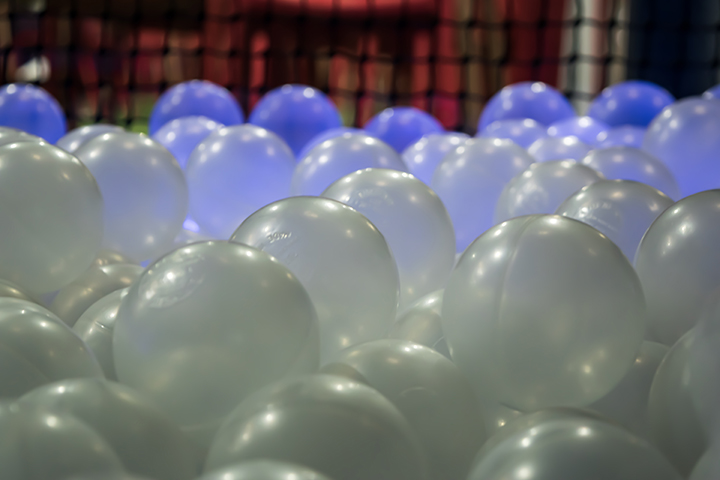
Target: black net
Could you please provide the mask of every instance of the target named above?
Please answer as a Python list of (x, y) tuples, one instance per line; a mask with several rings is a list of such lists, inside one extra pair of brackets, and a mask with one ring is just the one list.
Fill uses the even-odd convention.
[(717, 82), (720, 23), (720, 2), (703, 0), (396, 0), (34, 0), (5, 3), (0, 14), (0, 59), (4, 82), (23, 80), (41, 84), (60, 100), (72, 126), (100, 121), (124, 124), (137, 131), (144, 131), (153, 101), (169, 86), (187, 79), (203, 78), (225, 86), (234, 93), (247, 113), (267, 90), (286, 83), (310, 84), (326, 92), (336, 102), (347, 125), (361, 125), (371, 116), (389, 105), (411, 105), (430, 111), (448, 128), (473, 133), (485, 101), (507, 83), (538, 79), (560, 88), (581, 110), (605, 85), (627, 78), (643, 78), (658, 82), (677, 95), (696, 94)]

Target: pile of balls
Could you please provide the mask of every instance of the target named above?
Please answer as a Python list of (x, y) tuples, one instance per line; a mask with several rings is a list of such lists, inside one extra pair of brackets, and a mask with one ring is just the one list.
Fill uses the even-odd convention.
[(229, 91), (205, 81), (187, 81), (166, 91), (154, 105), (147, 136), (102, 123), (67, 131), (60, 105), (39, 86), (12, 84), (0, 89), (0, 266), (0, 479), (5, 480), (656, 480), (720, 479), (720, 130), (720, 88), (681, 101), (651, 82), (628, 81), (606, 88), (580, 117), (561, 93), (542, 83), (518, 83), (500, 90), (484, 108), (475, 137), (446, 131), (429, 114), (410, 107), (386, 108), (361, 129), (344, 127), (334, 103), (313, 87), (289, 84), (265, 94), (247, 118)]

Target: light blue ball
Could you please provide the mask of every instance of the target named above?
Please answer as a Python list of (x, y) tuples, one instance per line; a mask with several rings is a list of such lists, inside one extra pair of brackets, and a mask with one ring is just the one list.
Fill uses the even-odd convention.
[(392, 147), (398, 152), (402, 152), (409, 146), (428, 134), (444, 132), (442, 125), (433, 117), (429, 113), (413, 107), (392, 107), (384, 110), (373, 117), (365, 124), (364, 128), (369, 134), (378, 138)]
[(223, 125), (208, 118), (203, 116), (188, 116), (175, 119), (167, 123), (151, 136), (171, 152), (176, 159), (181, 168), (185, 169), (188, 159), (191, 153), (201, 141), (205, 139), (209, 134), (220, 129)]
[(12, 127), (43, 138), (50, 143), (54, 143), (66, 133), (66, 121), (64, 113), (58, 102), (45, 90), (40, 87), (28, 84), (9, 84), (0, 88), (0, 126)]
[(529, 118), (523, 119), (515, 119), (497, 120), (486, 127), (483, 131), (479, 131), (476, 137), (491, 137), (511, 140), (523, 148), (527, 148), (537, 140), (548, 136), (546, 127), (534, 120)]
[(431, 183), (432, 176), (438, 164), (443, 160), (444, 156), (459, 146), (465, 143), (470, 137), (466, 134), (453, 132), (444, 134), (429, 134), (424, 136), (419, 140), (405, 149), (401, 155), (410, 172), (416, 177), (428, 185)]

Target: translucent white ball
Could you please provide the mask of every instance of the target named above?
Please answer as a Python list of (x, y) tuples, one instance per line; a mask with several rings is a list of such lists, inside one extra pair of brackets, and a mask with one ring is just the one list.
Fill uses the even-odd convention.
[(107, 133), (113, 133), (124, 132), (123, 128), (117, 125), (101, 124), (95, 124), (76, 128), (67, 133), (56, 142), (55, 145), (70, 153), (74, 153), (79, 148), (90, 140), (100, 135)]
[(81, 338), (92, 352), (100, 365), (107, 379), (117, 381), (112, 348), (112, 341), (116, 318), (120, 303), (130, 288), (124, 288), (110, 293), (93, 304), (82, 314), (73, 327), (73, 331)]
[(92, 174), (77, 158), (54, 146), (38, 142), (21, 142), (0, 147), (0, 189), (3, 199), (0, 203), (0, 277), (38, 294), (54, 291), (69, 283), (89, 267), (101, 245), (103, 230), (103, 197)]
[(6, 297), (19, 299), (24, 300), (31, 302), (38, 303), (36, 299), (31, 294), (20, 287), (6, 280), (0, 279), (0, 297)]
[(303, 466), (274, 460), (250, 460), (248, 461), (240, 462), (227, 467), (212, 471), (202, 476), (197, 480), (307, 480), (329, 480), (327, 477)]
[(199, 453), (172, 421), (154, 405), (131, 388), (102, 379), (73, 379), (50, 384), (31, 391), (19, 400), (20, 405), (33, 407), (62, 415), (71, 415), (95, 430), (110, 446), (118, 456), (128, 472), (158, 480), (195, 480), (201, 461)]
[(549, 136), (537, 140), (528, 147), (528, 151), (538, 162), (542, 162), (556, 160), (565, 160), (570, 159), (579, 161), (591, 151), (592, 147), (584, 143), (574, 136), (558, 137), (553, 137)]
[(696, 464), (691, 473), (688, 480), (715, 480), (720, 477), (720, 442), (715, 442), (705, 453)]
[(0, 298), (0, 398), (16, 398), (35, 388), (48, 383), (68, 378), (89, 377), (102, 377), (102, 370), (91, 351), (72, 330), (48, 310), (34, 303), (12, 298)]
[(354, 209), (333, 200), (314, 197), (293, 197), (268, 205), (248, 218), (231, 237), (231, 241), (247, 244), (267, 252), (288, 267), (305, 286), (318, 313), (320, 329), (321, 360), (325, 361), (344, 348), (363, 342), (385, 337), (396, 316), (399, 285), (397, 268), (385, 238), (368, 219)]
[(190, 156), (186, 168), (186, 172), (190, 194), (190, 214), (200, 227), (214, 237), (224, 239), (228, 238), (247, 216), (263, 206), (288, 196), (291, 180), (296, 163), (292, 152), (285, 142), (274, 133), (256, 126), (246, 124), (223, 128), (209, 135), (199, 144)]
[(293, 174), (290, 191), (291, 195), (319, 195), (330, 185), (341, 178), (360, 169), (373, 168), (379, 168), (390, 169), (407, 172), (407, 167), (397, 152), (391, 147), (377, 138), (362, 134), (346, 133), (325, 141), (315, 147), (302, 159), (298, 163)]
[(311, 375), (297, 377), (278, 382), (258, 392), (241, 403), (228, 418), (213, 441), (205, 465), (206, 472), (248, 460), (267, 458), (304, 465), (333, 479), (380, 480), (426, 480), (428, 476), (422, 448), (407, 420), (393, 404), (373, 388), (335, 375)]
[(118, 251), (138, 261), (150, 259), (163, 252), (179, 232), (187, 213), (187, 189), (183, 173), (173, 156), (161, 145), (144, 135), (127, 132), (102, 134), (88, 141), (75, 152), (92, 173), (97, 181), (105, 201), (104, 219), (105, 223), (103, 245), (107, 248)]
[(39, 137), (18, 129), (7, 127), (0, 127), (0, 146), (8, 145), (13, 143), (30, 142), (46, 142), (43, 138)]
[(593, 150), (582, 159), (581, 163), (599, 172), (607, 179), (632, 180), (647, 184), (659, 190), (674, 200), (680, 199), (680, 190), (671, 172), (661, 161), (644, 151), (636, 148), (620, 146)]
[(648, 422), (651, 440), (663, 453), (668, 460), (685, 476), (690, 472), (709, 444), (704, 428), (692, 401), (690, 386), (690, 371), (688, 360), (695, 338), (694, 331), (689, 331), (668, 352), (657, 370), (651, 386), (648, 403)]
[(443, 290), (438, 290), (419, 299), (414, 303), (399, 313), (387, 336), (389, 338), (410, 341), (433, 349), (447, 358), (451, 358), (442, 328), (441, 317)]
[(419, 298), (444, 286), (454, 265), (455, 257), (455, 237), (452, 222), (440, 198), (425, 184), (410, 174), (386, 169), (364, 169), (346, 176), (334, 183), (323, 192), (322, 196), (339, 201), (357, 210), (375, 225), (386, 240), (397, 263), (400, 281), (400, 308), (406, 307)]
[(658, 217), (642, 239), (635, 258), (635, 267), (641, 281), (648, 308), (648, 339), (670, 346), (695, 325), (708, 296), (720, 286), (720, 256), (716, 255), (717, 246), (720, 241), (720, 190), (705, 191), (682, 199)]
[(462, 133), (448, 132), (450, 133), (436, 133), (424, 135), (421, 139), (407, 147), (402, 153), (402, 158), (406, 165), (410, 173), (425, 183), (430, 185), (435, 170), (446, 154), (463, 144), (471, 138), (467, 135)]
[(441, 164), (437, 167), (430, 186), (439, 196), (450, 214), (455, 230), (457, 251), (461, 252), (478, 236), (494, 225), (493, 216), (498, 198), (506, 184), (518, 174), (525, 170), (535, 161), (526, 151), (511, 141), (492, 138), (476, 138), (470, 140), (445, 156)]
[(424, 449), (428, 460), (431, 478), (438, 480), (465, 480), (473, 458), (486, 439), (482, 410), (469, 383), (455, 364), (433, 350), (415, 343), (401, 340), (385, 339), (365, 343), (346, 349), (319, 371), (334, 374), (337, 367), (348, 368), (366, 384), (375, 389), (394, 404), (410, 423)]
[(308, 294), (297, 279), (279, 262), (265, 253), (244, 245), (219, 241), (194, 244), (178, 249), (149, 266), (122, 300), (115, 322), (113, 337), (113, 352), (116, 371), (119, 381), (145, 394), (199, 443), (206, 446), (222, 420), (242, 399), (260, 387), (294, 372), (308, 372), (317, 368), (318, 343), (316, 314)]
[(617, 245), (631, 262), (634, 258), (642, 237), (655, 219), (674, 203), (668, 196), (653, 187), (633, 181), (619, 180), (601, 180), (585, 187), (565, 200), (554, 213), (584, 222), (604, 234)]
[(76, 280), (59, 291), (50, 306), (50, 310), (67, 324), (72, 327), (84, 312), (97, 301), (114, 291), (128, 287), (139, 277), (143, 270), (139, 265), (127, 264), (113, 264), (90, 268)]
[(114, 472), (121, 473), (123, 469), (121, 462), (110, 446), (94, 429), (72, 415), (54, 412), (23, 405), (0, 403), (0, 462), (2, 466), (3, 480), (31, 480), (62, 479), (95, 475), (99, 476)]
[(531, 164), (524, 172), (515, 177), (507, 183), (498, 198), (494, 213), (494, 225), (512, 218), (525, 215), (554, 213), (566, 199), (583, 188), (605, 178), (601, 174), (573, 160), (563, 160)]
[(91, 267), (108, 265), (115, 264), (132, 264), (133, 260), (126, 256), (118, 252), (111, 250), (105, 249), (101, 249), (98, 253), (93, 262)]
[(628, 371), (635, 359), (645, 331), (645, 307), (640, 283), (631, 265), (619, 249), (606, 237), (588, 225), (562, 216), (536, 215), (514, 219), (496, 226), (477, 239), (464, 253), (450, 278), (443, 297), (442, 318), (443, 328), (453, 359), (480, 392), (487, 391), (503, 404), (524, 412), (550, 406), (585, 406), (597, 400), (611, 391)]

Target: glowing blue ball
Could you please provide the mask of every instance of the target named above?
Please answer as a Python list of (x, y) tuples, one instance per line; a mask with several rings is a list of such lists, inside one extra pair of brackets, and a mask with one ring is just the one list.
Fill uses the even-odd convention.
[(574, 109), (566, 98), (558, 91), (552, 87), (542, 82), (520, 82), (505, 87), (493, 96), (486, 105), (479, 120), (478, 131), (482, 131), (489, 125), (497, 120), (530, 118), (544, 125), (548, 126), (557, 121), (576, 116)]
[(407, 147), (420, 139), (427, 134), (445, 132), (444, 128), (436, 119), (426, 112), (413, 107), (392, 107), (384, 110), (373, 117), (365, 124), (364, 128), (367, 132), (383, 141), (392, 147), (398, 152), (403, 152)]
[(646, 127), (657, 114), (664, 108), (674, 102), (674, 97), (665, 89), (653, 83), (640, 80), (630, 80), (615, 84), (604, 89), (599, 96), (594, 99), (587, 112), (588, 116), (606, 123), (611, 126), (632, 125)]
[(610, 127), (603, 122), (584, 115), (583, 117), (575, 117), (562, 120), (554, 123), (547, 129), (548, 135), (555, 137), (560, 137), (575, 136), (581, 141), (591, 146), (596, 143), (598, 135), (608, 131)]
[(432, 134), (426, 135), (416, 142), (405, 149), (401, 155), (410, 172), (417, 178), (429, 185), (436, 167), (448, 153), (467, 141), (470, 137), (466, 134), (453, 132), (444, 134)]
[(307, 195), (318, 196), (333, 183), (343, 177), (358, 170), (369, 168), (383, 168), (407, 172), (407, 167), (396, 151), (379, 139), (363, 134), (344, 133), (340, 136), (329, 139), (311, 150), (308, 155), (298, 163), (293, 174), (290, 195)]
[(26, 84), (9, 84), (0, 88), (0, 126), (12, 127), (40, 137), (53, 144), (66, 133), (66, 122), (64, 113), (58, 102), (45, 90), (37, 86)]
[(618, 146), (624, 146), (636, 148), (641, 148), (646, 129), (642, 127), (628, 125), (612, 128), (599, 134), (594, 145), (595, 148), (608, 148)]
[(678, 200), (680, 196), (680, 191), (676, 181), (669, 169), (659, 160), (645, 151), (631, 147), (617, 146), (608, 148), (592, 150), (588, 155), (583, 158), (581, 163), (601, 173), (607, 180), (631, 180), (643, 183), (659, 190), (674, 200)]
[(273, 132), (282, 138), (297, 156), (305, 145), (317, 135), (327, 130), (342, 127), (342, 121), (339, 113), (333, 102), (317, 89), (303, 85), (292, 85), (288, 84), (268, 92), (255, 106), (249, 117), (249, 123), (259, 126)]
[(702, 97), (708, 99), (720, 99), (720, 84), (719, 84), (707, 90), (703, 93)]
[(189, 156), (185, 171), (189, 192), (189, 213), (203, 231), (216, 238), (227, 239), (245, 218), (263, 206), (288, 196), (295, 160), (292, 152), (282, 139), (273, 133), (253, 125), (246, 124), (222, 128), (206, 137)]
[(541, 162), (559, 160), (566, 160), (570, 159), (579, 161), (592, 150), (592, 147), (584, 143), (574, 136), (566, 137), (550, 137), (542, 138), (533, 143), (527, 150), (537, 161)]
[(357, 128), (349, 127), (337, 127), (322, 132), (315, 136), (306, 143), (297, 155), (296, 160), (299, 161), (305, 157), (313, 148), (327, 140), (340, 136), (346, 133), (357, 134), (368, 134), (365, 131)]
[(152, 136), (165, 124), (177, 118), (189, 116), (203, 116), (225, 125), (232, 125), (244, 123), (244, 115), (237, 101), (227, 89), (208, 81), (202, 80), (190, 80), (176, 85), (162, 94), (153, 107), (149, 122), (149, 132)]
[(682, 196), (686, 196), (706, 190), (720, 188), (720, 114), (720, 100), (696, 98), (683, 99), (667, 107), (651, 122), (643, 143), (643, 149), (661, 160), (671, 171), (678, 183)]
[(185, 169), (187, 161), (191, 153), (201, 141), (205, 139), (209, 134), (225, 126), (208, 118), (203, 116), (188, 116), (175, 119), (167, 123), (151, 136), (171, 152), (176, 159), (181, 168)]
[(548, 136), (546, 127), (534, 120), (529, 118), (523, 119), (516, 119), (498, 120), (490, 124), (482, 131), (478, 131), (477, 137), (488, 137), (505, 139), (509, 139), (526, 149), (537, 140)]

